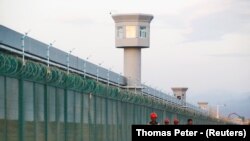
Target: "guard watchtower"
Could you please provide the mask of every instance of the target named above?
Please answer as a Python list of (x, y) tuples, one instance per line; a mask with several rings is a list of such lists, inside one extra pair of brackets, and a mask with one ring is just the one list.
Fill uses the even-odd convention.
[(124, 50), (124, 75), (127, 79), (127, 85), (131, 87), (133, 87), (131, 86), (137, 87), (141, 85), (141, 49), (144, 48), (149, 48), (150, 42), (150, 23), (153, 18), (153, 16), (148, 14), (119, 14), (111, 16), (115, 22), (115, 46), (118, 48), (123, 48)]

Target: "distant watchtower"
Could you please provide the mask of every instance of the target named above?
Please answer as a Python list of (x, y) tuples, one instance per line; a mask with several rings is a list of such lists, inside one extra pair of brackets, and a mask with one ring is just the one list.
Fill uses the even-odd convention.
[(112, 16), (115, 22), (115, 46), (118, 48), (124, 48), (124, 74), (127, 79), (127, 85), (136, 87), (141, 85), (141, 49), (144, 48), (149, 48), (150, 42), (150, 23), (153, 18), (153, 16), (152, 15), (144, 14), (118, 14)]
[(189, 88), (179, 87), (174, 87), (176, 88), (172, 88), (174, 95), (177, 99), (182, 100), (186, 102), (186, 92), (188, 89)]
[(203, 110), (208, 111), (208, 102), (198, 102), (199, 109), (200, 108)]

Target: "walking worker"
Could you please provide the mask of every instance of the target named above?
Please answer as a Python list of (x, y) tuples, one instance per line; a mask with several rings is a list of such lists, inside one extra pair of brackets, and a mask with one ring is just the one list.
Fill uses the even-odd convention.
[(157, 119), (158, 116), (157, 115), (155, 112), (152, 112), (150, 115), (151, 121), (147, 124), (152, 125), (159, 125), (159, 124), (156, 119)]
[(170, 123), (170, 122), (169, 118), (165, 118), (164, 123), (165, 125), (169, 125)]

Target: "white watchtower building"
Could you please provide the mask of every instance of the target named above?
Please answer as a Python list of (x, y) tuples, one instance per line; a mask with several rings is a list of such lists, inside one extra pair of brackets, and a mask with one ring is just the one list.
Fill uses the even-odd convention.
[(172, 89), (174, 94), (174, 98), (175, 97), (178, 99), (186, 102), (186, 92), (188, 89), (189, 88), (181, 87), (173, 87)]
[(115, 15), (112, 15), (113, 20), (114, 18), (115, 24), (115, 46), (118, 48), (124, 48), (124, 75), (127, 79), (127, 86), (132, 87), (137, 87), (141, 86), (141, 49), (144, 48), (149, 48), (150, 42), (150, 23), (153, 18), (153, 15), (145, 14), (119, 14)]

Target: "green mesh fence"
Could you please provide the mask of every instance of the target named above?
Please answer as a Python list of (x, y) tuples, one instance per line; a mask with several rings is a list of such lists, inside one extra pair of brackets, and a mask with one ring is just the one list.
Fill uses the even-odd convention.
[(195, 124), (222, 124), (222, 122), (208, 117), (191, 110), (179, 108), (168, 103), (122, 89), (104, 84), (91, 79), (85, 78), (73, 73), (68, 74), (63, 70), (53, 67), (47, 68), (44, 64), (35, 62), (30, 60), (26, 60), (26, 65), (22, 65), (21, 59), (17, 56), (0, 52), (0, 141), (127, 141), (131, 140), (131, 124), (145, 124), (150, 120), (149, 116), (152, 111), (156, 112), (159, 116), (158, 121), (163, 124), (163, 118), (168, 117), (172, 122), (175, 117), (179, 119), (181, 124), (186, 124), (187, 118), (192, 118)]

